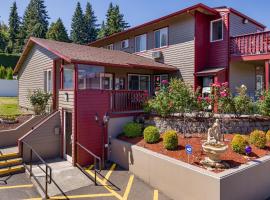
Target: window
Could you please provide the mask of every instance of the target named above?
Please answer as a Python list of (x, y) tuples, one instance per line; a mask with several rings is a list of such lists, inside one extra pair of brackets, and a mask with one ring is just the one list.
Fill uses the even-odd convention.
[(105, 47), (105, 48), (109, 50), (113, 50), (114, 49), (114, 45), (112, 44), (108, 45)]
[(211, 35), (210, 34), (211, 39), (211, 42), (219, 41), (223, 40), (223, 23), (222, 19), (218, 19), (218, 20), (211, 21), (211, 31), (210, 29)]
[(74, 84), (72, 83), (74, 82), (73, 77), (73, 68), (70, 64), (70, 66), (64, 66), (64, 76), (63, 85), (64, 89), (73, 89)]
[(44, 91), (48, 93), (52, 92), (52, 71), (50, 70), (46, 70), (48, 71), (44, 71)]
[(160, 75), (156, 75), (154, 76), (155, 80), (155, 91), (158, 91), (159, 90), (161, 85), (163, 85), (163, 81), (165, 81), (169, 82), (169, 78), (168, 74), (164, 74)]
[(145, 51), (146, 49), (146, 34), (142, 34), (144, 35), (140, 35), (135, 37), (135, 51), (138, 52)]
[(129, 41), (127, 38), (125, 41), (124, 39), (121, 43), (121, 48), (124, 49), (129, 47)]
[(129, 90), (145, 90), (149, 92), (150, 92), (150, 76), (148, 75), (139, 75), (131, 74), (133, 75), (128, 75), (128, 80)]
[(161, 29), (160, 29), (156, 31), (155, 31), (154, 35), (155, 33), (155, 48), (158, 48), (163, 47), (168, 45), (168, 27), (165, 28)]

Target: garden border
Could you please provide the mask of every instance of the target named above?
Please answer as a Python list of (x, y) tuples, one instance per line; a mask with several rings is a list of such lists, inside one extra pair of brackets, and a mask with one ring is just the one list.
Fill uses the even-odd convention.
[(196, 200), (202, 199), (213, 200), (236, 200), (243, 199), (248, 200), (265, 199), (270, 196), (270, 192), (269, 188), (270, 182), (270, 175), (269, 171), (270, 167), (270, 155), (249, 162), (236, 168), (230, 169), (219, 173), (215, 173), (187, 163), (169, 157), (123, 141), (116, 139), (112, 139), (111, 144), (111, 150), (110, 159), (136, 175), (147, 183), (158, 189), (171, 198), (179, 200), (183, 199)]

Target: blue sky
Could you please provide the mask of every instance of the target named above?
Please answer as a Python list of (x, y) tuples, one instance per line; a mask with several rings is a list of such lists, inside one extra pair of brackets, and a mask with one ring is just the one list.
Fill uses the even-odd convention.
[[(105, 16), (109, 3), (112, 2), (119, 5), (122, 13), (125, 15), (125, 20), (130, 23), (131, 27), (148, 21), (171, 13), (192, 5), (199, 3), (203, 3), (207, 5), (212, 7), (217, 6), (221, 6), (225, 5), (236, 9), (255, 19), (264, 24), (268, 27), (270, 27), (270, 14), (269, 10), (270, 6), (270, 0), (203, 0), (199, 1), (195, 0), (79, 0), (81, 3), (84, 10), (87, 1), (90, 1), (98, 18), (99, 23), (106, 18)], [(70, 30), (71, 19), (76, 5), (77, 0), (44, 0), (50, 17), (50, 22), (55, 21), (58, 17), (62, 18), (67, 29)], [(9, 11), (11, 5), (14, 0), (0, 0), (0, 21), (8, 22)], [(29, 1), (30, 0), (16, 0), (20, 17), (23, 16), (24, 11)]]

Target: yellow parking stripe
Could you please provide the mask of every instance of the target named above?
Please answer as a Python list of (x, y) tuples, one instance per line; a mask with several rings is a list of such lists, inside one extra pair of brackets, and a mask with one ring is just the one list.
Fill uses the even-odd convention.
[(131, 187), (133, 183), (134, 177), (134, 175), (131, 175), (128, 182), (125, 192), (123, 198), (123, 200), (127, 200), (128, 198), (129, 192), (130, 194)]
[[(102, 194), (94, 194), (78, 195), (62, 196), (57, 196), (51, 197), (48, 199), (54, 200), (69, 199), (73, 199), (88, 198), (104, 197), (109, 197), (114, 195), (110, 193), (104, 193)], [(42, 200), (42, 198), (31, 198), (29, 199), (24, 199), (27, 200)]]
[[(118, 193), (113, 190), (108, 186), (106, 184), (107, 180), (105, 183), (104, 180), (102, 180), (98, 177), (97, 176), (97, 181), (105, 187), (103, 188), (105, 188), (114, 195), (117, 199), (122, 200), (122, 198)], [(94, 172), (93, 174), (90, 170), (86, 170), (87, 173), (93, 177), (94, 177)]]
[(7, 189), (23, 188), (29, 188), (34, 186), (31, 184), (27, 184), (29, 185), (21, 185), (7, 186), (0, 187), (0, 190)]
[(153, 200), (158, 200), (158, 190), (154, 190), (154, 193)]
[(109, 178), (114, 170), (116, 166), (116, 164), (113, 164), (110, 169), (108, 173), (106, 175), (104, 179), (103, 179), (106, 184), (107, 180), (109, 180)]

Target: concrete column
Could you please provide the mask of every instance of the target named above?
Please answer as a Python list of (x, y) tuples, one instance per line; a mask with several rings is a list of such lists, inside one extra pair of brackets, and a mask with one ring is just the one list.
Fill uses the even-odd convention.
[(266, 60), (265, 63), (265, 89), (268, 90), (269, 88), (269, 64), (270, 60)]

